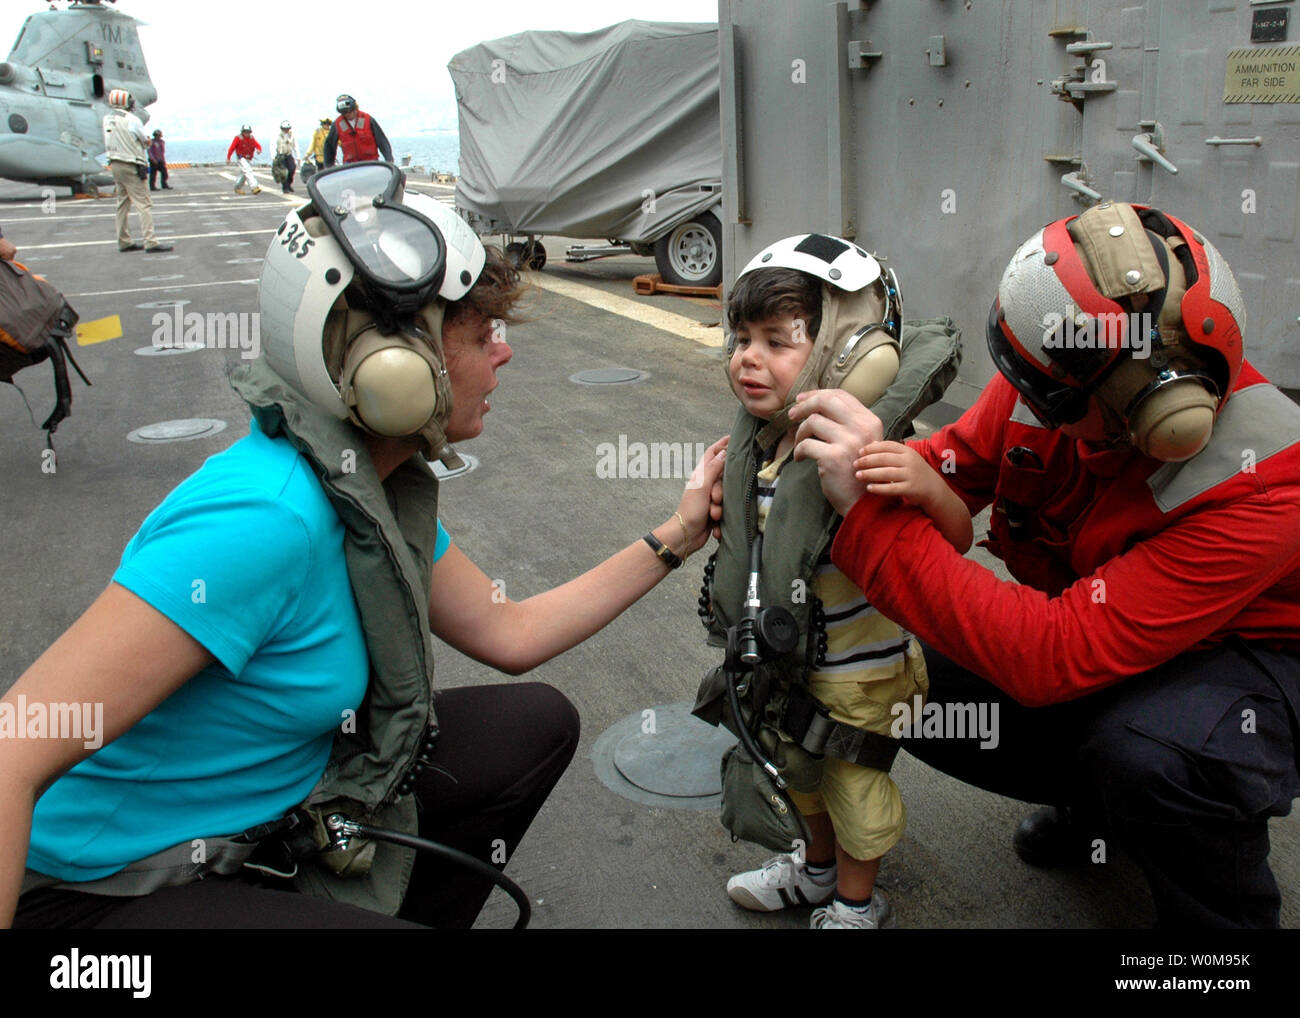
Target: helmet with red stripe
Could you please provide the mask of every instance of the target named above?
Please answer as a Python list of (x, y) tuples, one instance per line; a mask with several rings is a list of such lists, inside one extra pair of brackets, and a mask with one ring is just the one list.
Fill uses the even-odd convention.
[(1130, 441), (1148, 455), (1167, 460), (1187, 459), (1205, 445), (1214, 418), (1236, 383), (1243, 361), (1244, 302), (1226, 261), (1200, 233), (1173, 217), (1149, 207), (1105, 202), (1078, 216), (1052, 222), (1019, 247), (1004, 273), (988, 321), (987, 337), (993, 361), (1041, 422), (1052, 428), (1082, 420), (1096, 395), (1124, 425)]

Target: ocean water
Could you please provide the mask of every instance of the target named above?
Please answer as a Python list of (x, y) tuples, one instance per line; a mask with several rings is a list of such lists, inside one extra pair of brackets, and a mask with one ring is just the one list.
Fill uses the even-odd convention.
[[(459, 140), (456, 132), (432, 132), (414, 136), (389, 136), (395, 160), (400, 164), (405, 156), (410, 155), (412, 166), (423, 166), (426, 171), (459, 172)], [(167, 162), (216, 163), (223, 162), (233, 136), (223, 139), (165, 139)], [(274, 136), (266, 137), (254, 134), (265, 149), (256, 162), (269, 164), (273, 152)], [(305, 153), (310, 144), (311, 136), (310, 131), (305, 137), (300, 134), (298, 140), (300, 151)]]

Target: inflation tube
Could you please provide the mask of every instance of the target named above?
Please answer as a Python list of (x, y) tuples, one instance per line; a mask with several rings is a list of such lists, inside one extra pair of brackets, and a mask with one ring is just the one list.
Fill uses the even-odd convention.
[(355, 837), (388, 842), (421, 851), (428, 852), (443, 859), (463, 866), (489, 879), (508, 894), (518, 906), (519, 915), (512, 929), (525, 929), (531, 917), (531, 908), (527, 896), (519, 886), (494, 867), (468, 854), (433, 841), (395, 831), (370, 826), (340, 817), (336, 829), (333, 823), (326, 824), (347, 837)]

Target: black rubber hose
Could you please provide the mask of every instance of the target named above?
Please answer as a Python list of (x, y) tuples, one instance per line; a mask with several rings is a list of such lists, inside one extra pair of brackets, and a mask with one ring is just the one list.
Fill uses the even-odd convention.
[(520, 912), (512, 929), (525, 929), (531, 917), (531, 907), (526, 895), (520, 887), (493, 866), (471, 855), (436, 842), (399, 832), (354, 822), (357, 836), (368, 839), (385, 841), (421, 851), (425, 851), (462, 866), (490, 879), (513, 899)]
[(749, 731), (742, 715), (736, 686), (737, 674), (728, 670), (724, 674), (731, 709), (736, 722), (737, 732), (742, 744), (753, 760), (766, 771), (781, 790), (786, 789), (787, 784), (776, 768), (762, 751)]

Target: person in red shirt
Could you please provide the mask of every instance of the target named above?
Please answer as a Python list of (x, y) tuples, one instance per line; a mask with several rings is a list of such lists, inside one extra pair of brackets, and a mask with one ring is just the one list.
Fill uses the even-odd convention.
[[(1117, 844), (1133, 856), (1148, 877), (1161, 926), (1276, 927), (1281, 896), (1268, 864), (1268, 817), (1287, 814), (1300, 790), (1297, 756), (1300, 698), (1300, 408), (1243, 359), (1244, 303), (1226, 262), (1201, 234), (1157, 209), (1107, 202), (1048, 226), (1020, 246), (1002, 278), (987, 328), (990, 351), (1000, 372), (960, 420), (907, 447), (882, 442), (876, 417), (843, 393), (823, 391), (803, 396), (790, 417), (802, 420), (796, 455), (816, 458), (826, 495), (845, 518), (832, 549), (833, 562), (862, 588), (869, 602), (925, 641), (933, 704), (990, 704), (999, 719), (997, 746), (986, 750), (970, 739), (912, 736), (903, 743), (913, 755), (973, 784), (1031, 802), (1052, 804), (1021, 823), (1015, 847), (1030, 862), (1103, 861), (1105, 845)], [(1019, 582), (1007, 582), (952, 549), (922, 510), (891, 494), (929, 472), (937, 472), (974, 514), (992, 505), (988, 546)]]
[(236, 180), (234, 188), (236, 194), (247, 193), (245, 186), (254, 194), (260, 193), (261, 189), (252, 171), (251, 160), (262, 151), (262, 145), (253, 137), (251, 125), (243, 125), (239, 134), (234, 137), (227, 153), (227, 162), (230, 162), (232, 154), (239, 155), (238, 163), (242, 175)]

